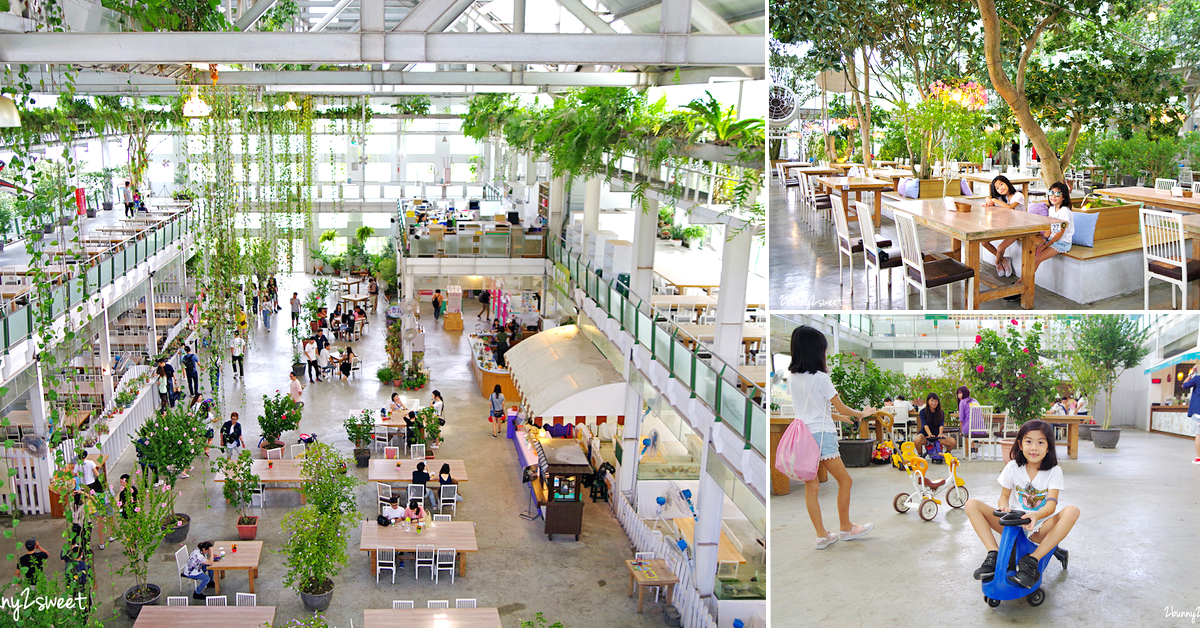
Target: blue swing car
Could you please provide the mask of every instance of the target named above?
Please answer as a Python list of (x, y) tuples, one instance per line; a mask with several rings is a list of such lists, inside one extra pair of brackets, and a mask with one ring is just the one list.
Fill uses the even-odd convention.
[(1025, 517), (1025, 512), (1014, 510), (1007, 512), (995, 510), (994, 514), (1000, 518), (1000, 524), (1004, 526), (999, 547), (996, 572), (992, 580), (983, 583), (982, 588), (985, 601), (993, 608), (998, 606), (1002, 601), (1026, 598), (1030, 606), (1038, 606), (1045, 600), (1045, 593), (1041, 586), (1041, 575), (1052, 557), (1059, 560), (1064, 571), (1068, 568), (1068, 551), (1057, 547), (1039, 561), (1039, 574), (1037, 582), (1030, 588), (1024, 588), (1011, 581), (1016, 570), (1008, 567), (1021, 557), (1034, 551), (1038, 545), (1028, 539), (1020, 527), (1032, 521)]

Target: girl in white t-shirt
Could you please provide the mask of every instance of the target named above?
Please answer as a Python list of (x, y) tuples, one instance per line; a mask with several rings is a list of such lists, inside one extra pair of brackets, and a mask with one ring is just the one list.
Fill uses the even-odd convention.
[(837, 420), (849, 422), (848, 417), (861, 418), (876, 413), (874, 407), (858, 411), (847, 407), (840, 399), (827, 371), (826, 360), (827, 341), (823, 334), (814, 328), (802, 325), (793, 330), (791, 341), (791, 360), (788, 386), (797, 420), (803, 420), (819, 446), (821, 453), (820, 465), (833, 475), (838, 484), (838, 510), (840, 529), (835, 533), (827, 531), (823, 524), (818, 497), (820, 482), (816, 479), (805, 482), (805, 498), (808, 511), (817, 534), (816, 549), (824, 549), (836, 541), (856, 539), (868, 533), (873, 527), (872, 522), (862, 525), (852, 524), (849, 515), (850, 492), (852, 481), (839, 455), (837, 429), (832, 416), (836, 407)]
[(993, 532), (1002, 533), (1002, 527), (993, 510), (1010, 511), (1010, 500), (1015, 493), (1016, 503), (1011, 505), (1011, 509), (1025, 512), (1031, 523), (1023, 526), (1029, 539), (1039, 545), (1035, 551), (1019, 558), (1014, 579), (1020, 586), (1030, 588), (1038, 579), (1039, 561), (1063, 541), (1078, 519), (1080, 512), (1076, 506), (1067, 506), (1057, 513), (1059, 492), (1064, 488), (1062, 468), (1057, 465), (1053, 426), (1041, 420), (1031, 420), (1021, 426), (1010, 454), (1012, 459), (1002, 471), (998, 479), (1002, 489), (996, 508), (976, 499), (969, 500), (964, 509), (988, 552), (982, 566), (973, 573), (976, 580), (990, 580), (997, 570), (998, 544)]
[[(1023, 194), (1017, 191), (1009, 179), (1002, 174), (994, 178), (989, 187), (989, 198), (983, 202), (982, 207), (994, 207), (1022, 211), (1026, 211), (1026, 200)], [(995, 245), (989, 242), (984, 242), (983, 247), (994, 254), (997, 275), (1003, 277), (1012, 275), (1011, 261), (1005, 255), (1005, 251), (1017, 239), (1008, 238)]]
[[(1035, 250), (1035, 264), (1032, 270), (1023, 268), (1023, 272), (1035, 272), (1042, 263), (1056, 255), (1070, 251), (1075, 230), (1069, 188), (1063, 182), (1054, 182), (1049, 188), (1047, 193), (1048, 205), (1048, 214), (1050, 218), (1061, 220), (1063, 224), (1052, 225), (1050, 230), (1041, 232), (1042, 240), (1038, 244)], [(1006, 296), (1005, 300), (1016, 301), (1021, 300), (1021, 294)], [(1006, 239), (1005, 242), (1014, 241), (1016, 239)]]

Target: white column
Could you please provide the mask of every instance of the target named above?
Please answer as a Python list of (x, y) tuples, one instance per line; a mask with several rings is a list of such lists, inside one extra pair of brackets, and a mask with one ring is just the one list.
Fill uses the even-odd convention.
[(631, 278), (631, 292), (643, 298), (649, 298), (652, 293), (652, 283), (656, 241), (657, 222), (659, 205), (658, 201), (650, 200), (645, 212), (636, 207), (635, 225), (633, 242), (634, 262), (634, 272)]
[(753, 239), (753, 231), (747, 227), (731, 239), (726, 237), (723, 247), (719, 297), (717, 305), (717, 323), (713, 346), (713, 353), (731, 365), (738, 366), (742, 343), (742, 329), (745, 318), (746, 300), (746, 279), (749, 274), (749, 265)]
[(557, 237), (562, 231), (562, 226), (565, 221), (566, 187), (566, 181), (564, 176), (560, 176), (552, 179), (550, 183), (550, 191), (548, 223), (550, 232), (553, 237)]
[(155, 314), (154, 294), (153, 291), (154, 281), (153, 274), (147, 278), (146, 289), (145, 306), (148, 322), (148, 345), (151, 349), (150, 352), (152, 356), (158, 353)]
[(600, 208), (600, 199), (603, 181), (598, 175), (587, 180), (584, 208), (583, 235), (585, 247), (589, 235), (598, 231), (598, 224)]
[[(701, 597), (709, 597), (714, 593), (716, 574), (718, 563), (718, 552), (721, 528), (721, 515), (724, 502), (724, 494), (720, 486), (707, 472), (707, 458), (712, 455), (709, 438), (706, 442), (701, 462), (700, 486), (695, 501), (697, 516), (693, 541), (693, 551), (697, 589)], [(718, 429), (714, 423), (708, 430), (711, 437), (711, 430)]]
[[(618, 490), (622, 492), (633, 491), (636, 481), (640, 449), (640, 430), (642, 415), (642, 400), (632, 385), (627, 385), (625, 395), (625, 421), (621, 434), (624, 454), (622, 463), (619, 470), (617, 481)], [(633, 364), (632, 354), (626, 356), (624, 377), (626, 381), (630, 381), (636, 369)]]
[(29, 405), (34, 433), (44, 437), (48, 437), (47, 418), (50, 414), (46, 394), (46, 388), (42, 371), (42, 362), (38, 359), (34, 364), (34, 380), (29, 390)]
[(113, 400), (115, 393), (115, 384), (113, 378), (113, 365), (110, 338), (110, 322), (107, 304), (102, 302), (100, 316), (101, 320), (100, 339), (100, 363), (102, 375), (102, 387), (105, 400)]
[[(401, 291), (401, 303), (416, 296), (414, 288), (415, 279), (406, 266), (403, 276), (404, 278)], [(412, 342), (406, 340), (402, 342), (405, 362), (412, 360), (412, 355), (413, 351)], [(405, 330), (410, 326), (415, 328), (416, 322), (415, 316), (411, 317), (406, 314), (402, 319)]]

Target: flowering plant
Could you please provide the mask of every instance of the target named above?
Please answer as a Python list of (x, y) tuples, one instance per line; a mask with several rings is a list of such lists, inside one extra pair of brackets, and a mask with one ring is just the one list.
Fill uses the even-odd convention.
[(971, 365), (965, 374), (972, 388), (988, 389), (987, 396), (998, 412), (1007, 412), (1018, 426), (1032, 419), (1041, 418), (1054, 399), (1058, 377), (1055, 370), (1041, 363), (1040, 357), (1041, 323), (1034, 323), (1025, 334), (1017, 330), (1015, 325), (1005, 327), (1002, 333), (987, 329), (982, 331), (975, 346), (960, 351), (961, 364)]
[(223, 494), (230, 505), (239, 510), (238, 525), (248, 525), (252, 522), (252, 518), (248, 516), (248, 508), (260, 479), (252, 470), (252, 455), (249, 450), (243, 449), (236, 458), (219, 457), (214, 462), (214, 471), (224, 473)]
[[(147, 466), (156, 468), (167, 484), (176, 485), (179, 476), (185, 472), (196, 458), (202, 454), (206, 441), (207, 428), (203, 420), (208, 418), (181, 403), (176, 407), (150, 417), (131, 439), (143, 439), (139, 446), (143, 456), (142, 460)], [(174, 514), (174, 500), (173, 493), (168, 500)]]
[(300, 405), (291, 399), (289, 394), (276, 391), (274, 395), (263, 395), (263, 401), (264, 413), (257, 419), (265, 442), (269, 445), (277, 444), (279, 438), (283, 432), (298, 429), (302, 414)]
[(929, 90), (932, 95), (948, 104), (956, 104), (970, 111), (979, 111), (987, 106), (987, 93), (981, 84), (973, 80), (951, 79), (933, 81), (929, 86)]
[[(130, 596), (137, 597), (139, 593), (147, 593), (148, 563), (155, 555), (167, 531), (161, 524), (173, 514), (173, 503), (177, 494), (170, 482), (152, 486), (150, 477), (135, 465), (129, 484), (138, 488), (136, 503), (130, 508), (119, 501), (111, 513), (107, 515), (127, 561), (117, 572), (123, 575), (131, 574), (135, 580), (136, 589)], [(125, 512), (128, 516), (119, 516), (120, 512)]]

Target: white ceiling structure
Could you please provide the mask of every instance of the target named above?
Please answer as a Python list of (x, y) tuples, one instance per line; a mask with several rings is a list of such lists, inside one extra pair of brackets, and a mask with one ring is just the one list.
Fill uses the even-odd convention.
[(71, 64), (82, 69), (75, 83), (80, 94), (177, 94), (180, 83), (207, 84), (209, 63), (221, 64), (220, 84), (261, 86), (268, 90), (334, 94), (450, 94), (483, 91), (550, 91), (571, 86), (644, 86), (764, 77), (764, 3), (751, 0), (380, 0), (298, 0), (300, 12), (289, 32), (257, 32), (254, 25), (276, 0), (228, 0), (225, 9), (244, 32), (121, 32), (122, 16), (88, 0), (67, 4), (70, 33), (26, 32), (37, 26), (31, 20), (0, 20), (0, 64)]

